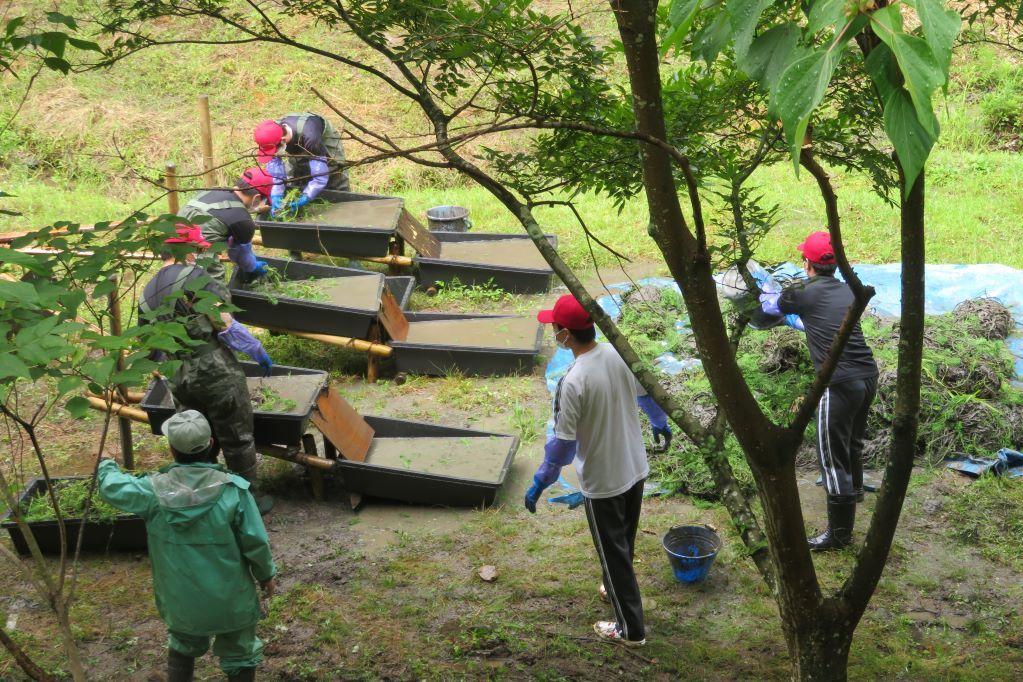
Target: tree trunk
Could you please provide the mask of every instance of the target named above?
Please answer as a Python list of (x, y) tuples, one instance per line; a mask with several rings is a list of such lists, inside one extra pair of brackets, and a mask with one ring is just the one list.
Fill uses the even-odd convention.
[(847, 678), (848, 656), (852, 640), (853, 628), (845, 629), (834, 628), (832, 623), (823, 620), (818, 626), (797, 635), (794, 650), (790, 649), (793, 668), (793, 679), (805, 681), (833, 681), (844, 682)]

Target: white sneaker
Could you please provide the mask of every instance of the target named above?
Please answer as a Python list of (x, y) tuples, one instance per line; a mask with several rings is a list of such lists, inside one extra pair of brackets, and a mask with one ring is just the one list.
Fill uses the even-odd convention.
[(621, 644), (627, 647), (634, 648), (646, 645), (646, 639), (638, 640), (628, 640), (624, 638), (616, 622), (614, 621), (598, 621), (592, 626), (598, 637), (603, 640)]

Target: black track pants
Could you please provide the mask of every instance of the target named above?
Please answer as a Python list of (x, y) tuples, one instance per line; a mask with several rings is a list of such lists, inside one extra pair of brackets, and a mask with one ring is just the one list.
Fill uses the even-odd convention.
[(585, 498), (585, 509), (594, 545), (601, 563), (604, 583), (609, 598), (614, 609), (615, 617), (625, 639), (632, 640), (641, 640), (645, 638), (642, 603), (638, 584), (633, 567), (635, 543), (642, 503), (643, 481), (640, 481), (627, 491), (614, 497), (597, 499)]
[(848, 380), (828, 387), (822, 396), (818, 407), (817, 418), (818, 439), (817, 446), (823, 483), (828, 495), (852, 495), (863, 486), (862, 456), (864, 437), (870, 407), (875, 397), (877, 382), (876, 378)]

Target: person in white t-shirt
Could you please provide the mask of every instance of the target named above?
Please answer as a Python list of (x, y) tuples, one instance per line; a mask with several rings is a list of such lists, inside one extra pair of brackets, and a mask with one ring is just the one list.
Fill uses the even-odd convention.
[(633, 566), (635, 541), (642, 504), (643, 484), (649, 472), (641, 427), (636, 407), (637, 401), (652, 422), (655, 443), (670, 444), (671, 434), (666, 415), (647, 395), (623, 360), (610, 345), (596, 343), (594, 323), (580, 303), (571, 294), (560, 297), (552, 309), (539, 312), (538, 321), (552, 324), (558, 346), (571, 350), (576, 359), (559, 382), (554, 400), (554, 435), (545, 445), (545, 457), (525, 497), (525, 507), (533, 514), (542, 491), (558, 479), (561, 468), (574, 460), (591, 534), (603, 570), (600, 598), (613, 606), (616, 620), (595, 622), (594, 629), (599, 637), (629, 646), (646, 644), (641, 597)]

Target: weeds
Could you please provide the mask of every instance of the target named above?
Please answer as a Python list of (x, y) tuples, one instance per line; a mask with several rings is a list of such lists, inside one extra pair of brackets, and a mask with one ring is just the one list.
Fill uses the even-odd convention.
[(252, 284), (248, 287), (250, 291), (266, 295), (269, 302), (276, 305), (281, 297), (290, 298), (314, 302), (330, 302), (330, 296), (323, 288), (332, 284), (332, 278), (320, 280), (313, 278), (301, 280), (289, 280), (284, 278), (278, 270), (270, 268), (265, 276)]
[(286, 413), (294, 411), (297, 405), (295, 400), (281, 396), (278, 390), (260, 380), (255, 386), (250, 387), (250, 400), (255, 411), (270, 413)]
[(511, 425), (522, 443), (527, 444), (531, 443), (539, 439), (543, 433), (544, 429), (544, 420), (536, 415), (532, 410), (520, 404), (515, 404), (512, 409)]
[[(89, 503), (91, 479), (69, 481), (56, 480), (52, 482), (61, 514), (65, 518), (82, 518)], [(44, 492), (32, 497), (25, 505), (23, 512), (25, 522), (56, 520), (56, 515), (49, 496)], [(111, 523), (124, 513), (102, 500), (94, 489), (88, 518), (90, 522)]]

